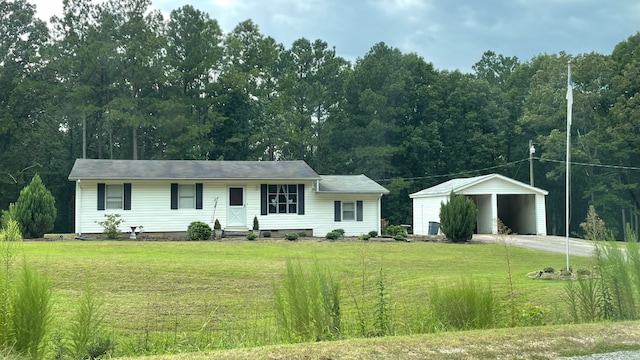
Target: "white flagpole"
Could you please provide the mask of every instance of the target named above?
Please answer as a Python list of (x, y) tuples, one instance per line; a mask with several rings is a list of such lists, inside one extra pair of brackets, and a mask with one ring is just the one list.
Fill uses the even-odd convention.
[(572, 94), (573, 86), (571, 76), (571, 63), (569, 60), (568, 65), (567, 94), (566, 95), (567, 102), (566, 147), (566, 189), (565, 218), (566, 250), (566, 269), (568, 272), (570, 268), (569, 257), (569, 235), (570, 213), (570, 162), (571, 164), (570, 155), (571, 155), (570, 148), (572, 113), (573, 96)]

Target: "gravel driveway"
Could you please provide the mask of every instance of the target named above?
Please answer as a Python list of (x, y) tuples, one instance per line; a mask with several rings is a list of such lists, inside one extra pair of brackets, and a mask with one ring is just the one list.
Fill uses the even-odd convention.
[[(566, 237), (554, 236), (526, 235), (516, 235), (500, 236), (488, 234), (475, 234), (472, 239), (473, 242), (499, 242), (504, 241), (510, 245), (524, 247), (538, 250), (563, 253), (566, 253), (567, 242)], [(595, 248), (593, 242), (574, 238), (569, 238), (569, 255), (591, 256)]]

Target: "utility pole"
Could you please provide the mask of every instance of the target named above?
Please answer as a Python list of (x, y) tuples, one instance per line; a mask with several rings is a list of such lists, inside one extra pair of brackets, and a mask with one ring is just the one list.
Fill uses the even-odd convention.
[(535, 152), (535, 148), (533, 145), (532, 140), (529, 140), (529, 164), (530, 170), (529, 168), (530, 176), (530, 185), (533, 186), (534, 186), (534, 182), (533, 165), (533, 155)]

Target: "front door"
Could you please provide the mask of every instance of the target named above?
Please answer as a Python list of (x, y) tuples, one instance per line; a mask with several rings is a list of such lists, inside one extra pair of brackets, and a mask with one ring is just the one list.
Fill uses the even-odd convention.
[(228, 192), (229, 196), (228, 197), (229, 200), (228, 205), (228, 222), (227, 226), (234, 227), (246, 227), (246, 211), (245, 206), (244, 187), (229, 187)]

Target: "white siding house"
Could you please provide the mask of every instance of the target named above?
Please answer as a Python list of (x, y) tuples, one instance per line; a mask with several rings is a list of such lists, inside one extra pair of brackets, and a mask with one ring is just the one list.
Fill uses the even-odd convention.
[(111, 160), (77, 159), (68, 178), (76, 183), (75, 202), (75, 233), (84, 236), (99, 236), (103, 229), (97, 222), (104, 220), (106, 214), (117, 213), (125, 220), (119, 230), (127, 233), (142, 226), (146, 234), (183, 234), (192, 221), (202, 221), (212, 226), (217, 218), (228, 233), (247, 231), (253, 226), (253, 218), (258, 217), (260, 229), (273, 231), (304, 230), (322, 238), (332, 229), (343, 228), (346, 236), (354, 236), (374, 230), (380, 232), (380, 198), (389, 191), (364, 175), (324, 176), (318, 175), (303, 161), (262, 162), (242, 161), (136, 160)]
[(426, 235), (434, 233), (440, 221), (439, 214), (441, 203), (447, 203), (451, 190), (457, 194), (462, 194), (472, 199), (479, 210), (478, 215), (476, 233), (483, 234), (498, 234), (498, 218), (510, 229), (515, 233), (524, 234), (546, 235), (546, 191), (498, 174), (491, 174), (470, 178), (454, 179), (430, 188), (425, 189), (409, 195), (413, 202), (413, 226), (414, 234)]

